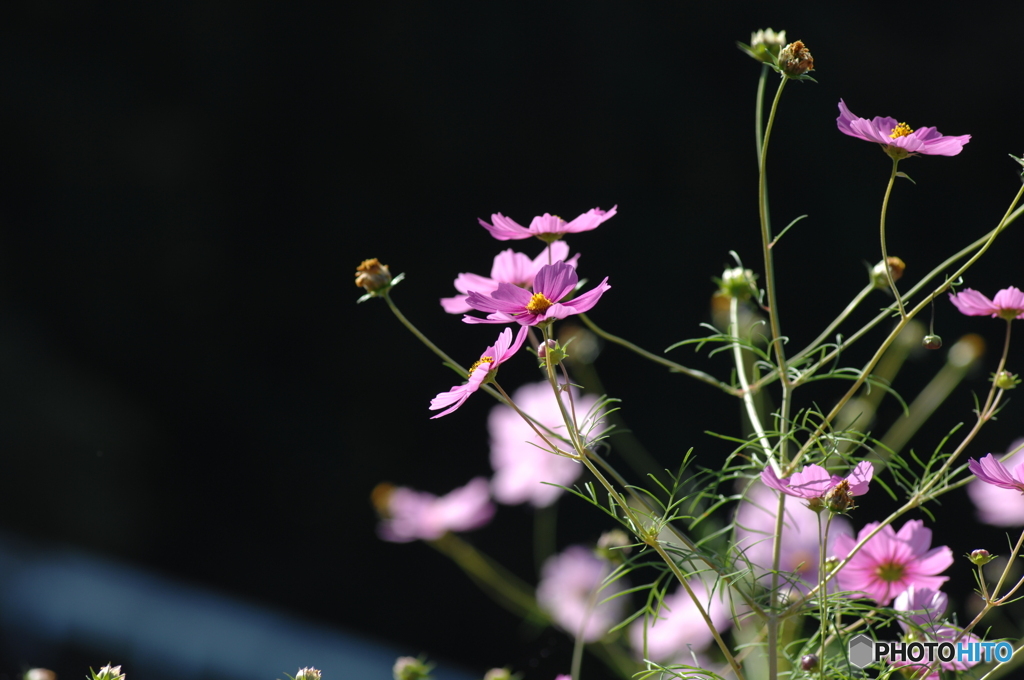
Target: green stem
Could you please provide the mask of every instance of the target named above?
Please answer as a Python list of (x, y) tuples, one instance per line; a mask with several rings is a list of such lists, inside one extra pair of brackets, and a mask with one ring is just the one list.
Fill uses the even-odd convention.
[(892, 172), (887, 186), (882, 206), (880, 222), (880, 234), (882, 257), (882, 265), (902, 318), (906, 318), (906, 313), (899, 293), (896, 287), (888, 261), (885, 230), (887, 210), (891, 191), (897, 174), (898, 158), (893, 158)]
[(390, 297), (390, 292), (388, 291), (383, 294), (384, 298), (392, 312), (405, 327), (426, 346), (443, 360), (461, 372), (464, 378), (468, 375), (468, 371), (450, 357), (425, 336), (419, 329), (412, 324), (397, 307)]
[(859, 292), (838, 317), (835, 318), (825, 330), (802, 350), (791, 357), (791, 364), (795, 364), (806, 355), (812, 352), (833, 333), (838, 326), (860, 305), (875, 288), (874, 283), (870, 283)]
[(729, 321), (729, 335), (733, 339), (732, 347), (737, 376), (742, 390), (743, 400), (747, 415), (756, 434), (764, 453), (765, 460), (771, 465), (777, 475), (780, 471), (779, 463), (773, 454), (773, 448), (764, 429), (755, 405), (753, 392), (750, 390), (746, 372), (746, 358), (743, 353), (740, 342), (738, 317), (739, 301), (735, 296), (730, 298)]

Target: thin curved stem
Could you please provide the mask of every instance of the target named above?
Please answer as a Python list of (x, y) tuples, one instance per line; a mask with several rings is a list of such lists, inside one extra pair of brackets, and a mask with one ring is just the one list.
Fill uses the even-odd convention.
[(880, 234), (882, 257), (882, 263), (886, 276), (900, 312), (901, 318), (906, 318), (906, 313), (889, 266), (886, 243), (886, 218), (889, 200), (891, 192), (897, 173), (898, 159), (893, 158), (892, 172), (887, 186), (883, 201), (880, 220)]

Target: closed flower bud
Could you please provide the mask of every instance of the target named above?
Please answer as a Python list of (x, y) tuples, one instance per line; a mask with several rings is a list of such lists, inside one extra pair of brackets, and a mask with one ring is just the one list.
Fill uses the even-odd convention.
[(993, 560), (995, 556), (990, 554), (987, 550), (981, 549), (972, 551), (968, 556), (968, 559), (974, 564), (980, 566), (984, 565)]
[(628, 534), (620, 529), (613, 529), (602, 534), (599, 539), (597, 544), (598, 554), (602, 557), (613, 562), (622, 562), (625, 555), (629, 554), (633, 542)]
[(826, 493), (824, 500), (826, 506), (832, 513), (842, 513), (854, 508), (854, 498), (850, 490), (850, 482), (844, 479)]
[(779, 69), (786, 75), (790, 77), (799, 77), (814, 69), (814, 61), (812, 56), (802, 41), (798, 40), (785, 46), (779, 54)]
[(549, 353), (552, 365), (557, 365), (568, 356), (565, 349), (558, 344), (555, 340), (549, 339), (539, 347), (537, 353), (541, 368), (547, 365), (547, 360)]
[(294, 678), (294, 680), (321, 680), (321, 671), (312, 667), (307, 667), (299, 670), (297, 674)]
[(777, 58), (782, 48), (786, 43), (786, 31), (775, 32), (772, 28), (766, 28), (752, 33), (750, 46), (738, 43), (739, 48), (758, 61), (772, 64)]
[(34, 668), (27, 671), (24, 675), (24, 680), (57, 680), (57, 675), (51, 670), (43, 668)]
[(813, 654), (803, 655), (800, 663), (801, 669), (805, 671), (810, 671), (816, 669), (818, 666), (819, 660), (817, 655)]
[[(889, 289), (889, 284), (888, 279), (882, 262), (878, 262), (871, 270), (871, 281), (875, 288), (884, 289)], [(898, 257), (891, 256), (887, 258), (888, 268), (894, 282), (901, 278), (907, 265)]]
[(372, 294), (383, 290), (390, 286), (392, 281), (392, 277), (388, 266), (381, 264), (377, 258), (364, 260), (356, 269), (355, 278), (355, 285), (364, 288), (367, 292)]
[(424, 680), (430, 677), (430, 671), (434, 665), (425, 663), (422, 659), (411, 657), (399, 657), (396, 661), (393, 668), (393, 674), (394, 680)]
[(483, 680), (513, 680), (515, 677), (508, 668), (492, 668), (485, 673)]
[(935, 334), (930, 334), (922, 337), (922, 345), (925, 349), (932, 350), (936, 350), (942, 348), (942, 341), (941, 337)]
[(1002, 371), (994, 376), (994, 383), (999, 389), (1006, 390), (1014, 389), (1021, 381), (1018, 376), (1007, 371)]
[(734, 298), (744, 301), (749, 299), (756, 294), (756, 277), (752, 270), (739, 267), (727, 268), (723, 273), (721, 279), (715, 279), (719, 285), (719, 293), (726, 298)]
[(97, 671), (90, 670), (92, 680), (124, 680), (126, 674), (122, 674), (120, 665), (115, 667), (113, 667), (108, 664)]

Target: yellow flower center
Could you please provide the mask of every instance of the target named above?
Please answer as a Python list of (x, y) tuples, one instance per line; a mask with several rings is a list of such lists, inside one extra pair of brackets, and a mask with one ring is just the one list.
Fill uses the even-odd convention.
[(494, 358), (490, 357), (483, 357), (477, 361), (469, 368), (467, 377), (472, 375), (475, 370), (480, 366), (484, 364), (494, 363)]
[(877, 576), (884, 581), (889, 582), (896, 582), (902, 579), (904, 575), (905, 569), (903, 565), (890, 562), (881, 565), (877, 568), (876, 573)]
[(913, 129), (910, 128), (905, 122), (901, 122), (893, 129), (890, 135), (890, 139), (895, 139), (909, 135), (913, 133)]
[(550, 307), (554, 304), (541, 293), (534, 293), (530, 301), (526, 306), (527, 311), (533, 314), (542, 314)]

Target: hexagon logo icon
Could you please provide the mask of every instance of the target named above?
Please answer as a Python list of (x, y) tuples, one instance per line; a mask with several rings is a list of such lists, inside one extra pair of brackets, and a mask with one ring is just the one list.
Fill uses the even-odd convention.
[(863, 668), (873, 662), (873, 650), (874, 644), (872, 639), (863, 634), (859, 634), (848, 641), (848, 654), (850, 663), (859, 668)]

